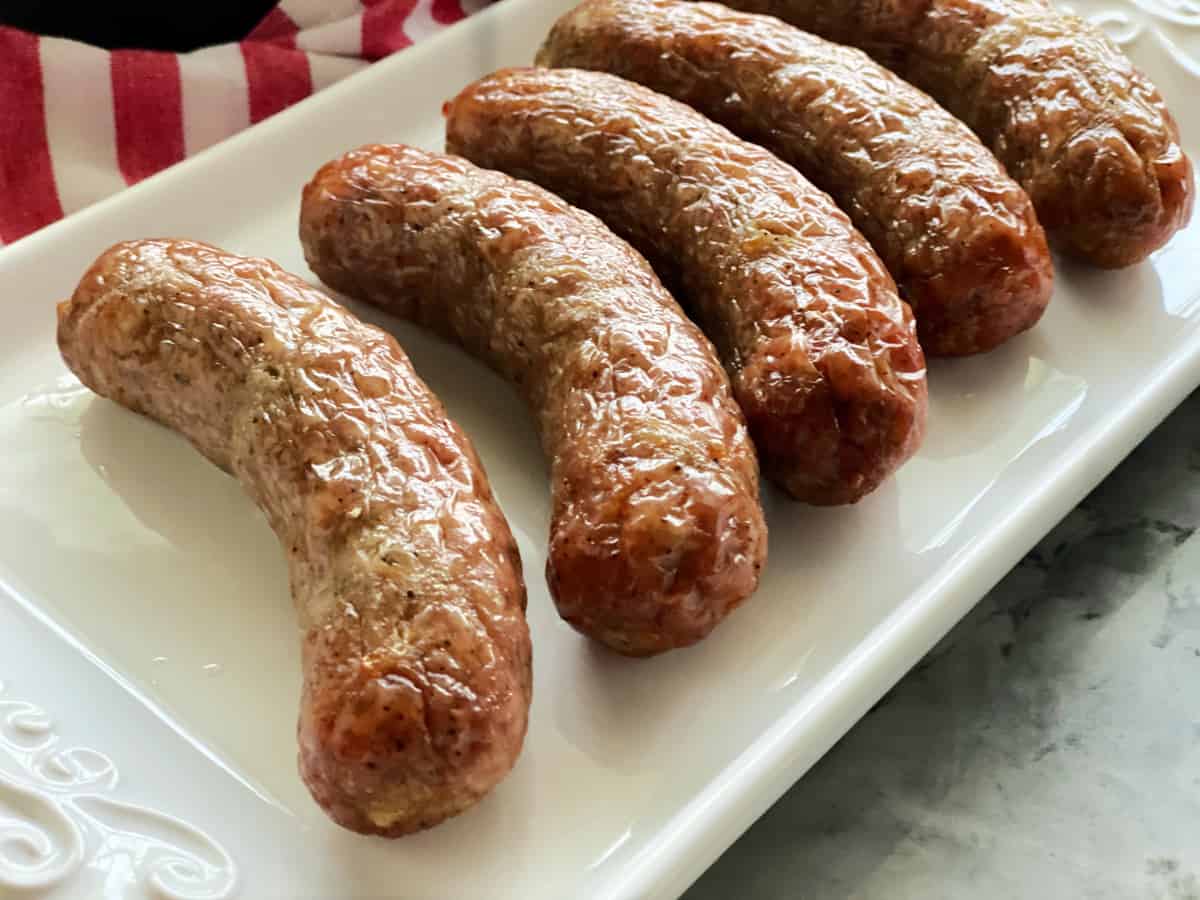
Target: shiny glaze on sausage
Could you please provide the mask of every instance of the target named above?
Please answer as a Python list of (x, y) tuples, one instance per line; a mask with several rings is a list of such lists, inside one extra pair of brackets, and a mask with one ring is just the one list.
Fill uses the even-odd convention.
[(643, 259), (595, 218), (538, 187), (454, 158), (401, 145), (363, 147), (325, 165), (304, 189), (300, 234), (310, 266), (329, 286), (432, 328), (481, 358), (519, 387), (535, 415), (551, 471), (553, 506), (546, 576), (561, 615), (576, 628), (625, 654), (643, 655), (688, 645), (703, 637), (755, 589), (766, 552), (766, 530), (758, 499), (758, 464), (740, 411), (711, 345), (686, 317)]
[(1195, 194), (1193, 169), (1181, 146), (1178, 128), (1158, 90), (1100, 30), (1077, 17), (1056, 10), (1047, 0), (729, 0), (727, 6), (773, 15), (831, 40), (861, 47), (886, 66), (930, 94), (977, 133), (1031, 196), (1040, 220), (1053, 242), (1086, 261), (1112, 269), (1137, 263), (1167, 242), (1189, 219)]
[(854, 49), (834, 44), (769, 17), (735, 12), (722, 5), (671, 0), (586, 0), (556, 22), (538, 55), (538, 64), (603, 70), (631, 79), (682, 101), (795, 166), (819, 188), (830, 193), (880, 255), (913, 309), (923, 350), (929, 355), (961, 355), (987, 351), (1037, 323), (1052, 294), (1053, 270), (1045, 236), (1028, 197), (972, 132), (926, 95)]
[(414, 371), (395, 341), (268, 260), (236, 257), (195, 241), (145, 240), (118, 244), (101, 255), (58, 311), (58, 345), (70, 369), (92, 390), (180, 432), (207, 458), (236, 477), (262, 509), (287, 554), (292, 592), (303, 633), (303, 689), (298, 730), (300, 771), (315, 799), (337, 823), (356, 831), (396, 836), (432, 825), (473, 805), (510, 771), (523, 742), (531, 693), (530, 644), (519, 553), (469, 441)]
[(821, 504), (854, 503), (877, 486), (916, 450), (923, 433), (927, 401), (924, 361), (910, 311), (876, 254), (835, 205), (791, 167), (677, 101), (608, 74), (570, 69), (509, 69), (492, 74), (469, 86), (446, 106), (448, 150), (540, 184), (596, 214), (644, 254), (713, 341), (730, 374), (735, 395), (746, 416), (764, 471), (798, 499)]

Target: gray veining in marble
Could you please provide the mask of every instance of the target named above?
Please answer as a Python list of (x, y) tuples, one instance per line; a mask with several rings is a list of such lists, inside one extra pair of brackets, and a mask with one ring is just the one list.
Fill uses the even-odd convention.
[(692, 887), (685, 900), (800, 898), (804, 900), (937, 900), (941, 898), (1087, 898), (1091, 900), (1200, 900), (1200, 533), (1200, 392), (1196, 393), (1014, 569), (947, 638)]

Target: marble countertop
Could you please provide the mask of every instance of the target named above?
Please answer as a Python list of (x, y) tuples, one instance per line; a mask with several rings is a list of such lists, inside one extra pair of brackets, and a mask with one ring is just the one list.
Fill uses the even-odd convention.
[(796, 898), (807, 900), (936, 900), (940, 898), (1088, 898), (1092, 900), (1200, 900), (1200, 534), (1200, 395), (1197, 391), (1017, 566), (913, 671), (694, 885), (685, 900)]

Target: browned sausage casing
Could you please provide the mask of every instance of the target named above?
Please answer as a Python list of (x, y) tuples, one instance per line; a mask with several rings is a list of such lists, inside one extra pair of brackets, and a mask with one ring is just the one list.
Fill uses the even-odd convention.
[(927, 397), (924, 363), (909, 310), (877, 256), (840, 210), (792, 168), (677, 101), (608, 74), (570, 69), (516, 69), (497, 72), (467, 87), (447, 108), (447, 147), (481, 164), (534, 180), (596, 214), (644, 253), (699, 321), (726, 364), (766, 472), (797, 498), (820, 504), (853, 503), (874, 488), (915, 450), (923, 434)]
[(1178, 129), (1158, 91), (1104, 34), (1079, 18), (1056, 11), (1046, 0), (727, 0), (730, 7), (773, 15), (832, 40), (857, 46), (930, 94), (981, 136), (1032, 198), (1041, 222), (1057, 244), (1098, 266), (1119, 267), (1136, 263), (1164, 244), (1190, 217), (1194, 192), (1192, 168), (1180, 145)]
[(1028, 197), (967, 127), (921, 92), (857, 51), (809, 35), (770, 17), (742, 14), (715, 3), (690, 3), (679, 0), (586, 0), (556, 23), (537, 58), (538, 64), (606, 70), (681, 100), (794, 165), (820, 188), (829, 192), (882, 257), (913, 309), (923, 350), (931, 355), (960, 355), (987, 351), (1038, 322), (1052, 293), (1053, 271), (1045, 237)]
[(59, 311), (58, 342), (67, 365), (91, 390), (182, 432), (209, 460), (235, 475), (263, 510), (288, 555), (292, 592), (303, 629), (303, 689), (299, 731), (301, 773), (317, 802), (340, 824), (357, 831), (395, 836), (432, 825), (473, 805), (511, 769), (523, 742), (531, 693), (530, 646), (519, 554), (471, 444), (416, 374), (395, 341), (267, 260), (236, 257), (198, 242), (147, 240), (118, 244), (100, 256)]
[(540, 188), (454, 158), (403, 146), (367, 146), (325, 165), (304, 190), (300, 234), (309, 263), (325, 283), (446, 334), (520, 386), (535, 414), (552, 471), (553, 507), (547, 577), (562, 616), (580, 630), (627, 654), (653, 653), (697, 642), (755, 589), (766, 550), (766, 532), (758, 497), (758, 469), (753, 447), (715, 352), (658, 281), (646, 262), (597, 220)]

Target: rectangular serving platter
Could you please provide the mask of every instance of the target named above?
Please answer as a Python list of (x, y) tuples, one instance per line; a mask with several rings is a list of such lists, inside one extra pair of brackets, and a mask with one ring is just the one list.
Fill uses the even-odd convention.
[[(549, 506), (546, 471), (528, 415), (509, 386), (458, 350), (369, 309), (361, 312), (397, 333), (420, 372), (474, 439), (520, 544), (526, 570), (535, 652), (535, 702), (526, 750), (511, 777), (477, 809), (433, 831), (395, 842), (357, 837), (329, 824), (296, 776), (294, 726), (299, 690), (298, 643), (282, 554), (260, 514), (234, 482), (203, 461), (182, 439), (82, 390), (67, 374), (54, 347), (54, 307), (96, 255), (117, 239), (146, 236), (189, 237), (272, 259), (309, 278), (295, 234), (300, 187), (322, 162), (362, 142), (403, 141), (441, 149), (441, 103), (467, 82), (499, 66), (526, 64), (547, 27), (570, 0), (508, 0), (168, 171), (0, 252), (4, 320), (0, 330), (0, 893), (22, 884), (36, 897), (317, 898), (664, 898), (676, 896), (876, 702), (1013, 564), (1200, 382), (1200, 226), (1193, 225), (1145, 265), (1104, 273), (1059, 260), (1056, 296), (1039, 328), (984, 358), (932, 362), (930, 428), (923, 450), (893, 481), (853, 508), (812, 509), (767, 492), (771, 560), (757, 596), (698, 647), (651, 660), (624, 660), (592, 646), (557, 619), (542, 578)], [(1200, 146), (1196, 14), (1141, 0), (1075, 5), (1111, 30), (1159, 85), (1177, 114), (1193, 157)]]

